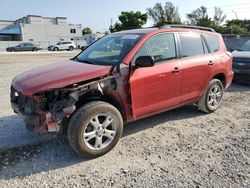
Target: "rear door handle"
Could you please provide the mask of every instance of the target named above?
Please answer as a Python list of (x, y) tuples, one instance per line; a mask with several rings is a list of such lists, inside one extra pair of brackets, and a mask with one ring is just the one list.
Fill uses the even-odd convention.
[(214, 63), (211, 59), (208, 64), (209, 65), (214, 65)]
[(172, 69), (172, 73), (177, 73), (181, 70), (177, 67), (175, 67), (173, 71)]

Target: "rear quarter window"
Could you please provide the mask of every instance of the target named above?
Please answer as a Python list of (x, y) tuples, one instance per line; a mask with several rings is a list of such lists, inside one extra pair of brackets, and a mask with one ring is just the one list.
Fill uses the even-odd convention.
[(205, 34), (204, 35), (206, 40), (211, 53), (219, 51), (220, 45), (219, 41), (219, 37), (217, 35)]

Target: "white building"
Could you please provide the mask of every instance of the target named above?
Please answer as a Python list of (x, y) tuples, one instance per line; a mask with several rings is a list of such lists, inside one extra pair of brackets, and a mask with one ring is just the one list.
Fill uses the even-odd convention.
[(72, 41), (76, 40), (76, 44), (81, 45), (81, 41), (75, 39), (80, 39), (82, 36), (82, 28), (81, 24), (68, 24), (66, 17), (54, 17), (56, 18), (49, 17), (45, 17), (34, 15), (29, 15), (15, 21), (0, 20), (0, 42), (2, 45), (4, 40), (6, 44), (11, 42), (15, 43), (26, 42), (32, 42), (41, 46), (42, 47), (46, 47), (51, 44), (55, 43), (59, 41)]

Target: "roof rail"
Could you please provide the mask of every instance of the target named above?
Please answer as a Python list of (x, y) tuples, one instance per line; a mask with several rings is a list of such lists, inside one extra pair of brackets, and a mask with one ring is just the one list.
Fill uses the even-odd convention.
[(208, 31), (213, 32), (215, 32), (215, 30), (211, 28), (205, 27), (196, 26), (188, 25), (164, 25), (160, 27), (160, 29), (165, 28), (183, 28), (196, 29)]

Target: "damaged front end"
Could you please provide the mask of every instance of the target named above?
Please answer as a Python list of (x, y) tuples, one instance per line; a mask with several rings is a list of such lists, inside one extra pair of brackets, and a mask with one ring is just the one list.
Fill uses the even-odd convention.
[(86, 83), (78, 84), (74, 84), (70, 86), (63, 88), (40, 92), (32, 95), (33, 96), (27, 96), (23, 95), (20, 91), (16, 90), (14, 86), (11, 86), (11, 104), (13, 109), (15, 113), (21, 114), (25, 118), (26, 124), (27, 129), (34, 133), (39, 134), (44, 134), (50, 132), (58, 132), (62, 131), (63, 121), (66, 118), (70, 117), (76, 109), (76, 104), (79, 100), (79, 98), (88, 93), (99, 93), (99, 95), (103, 95), (103, 91), (107, 87), (115, 89), (116, 85), (112, 80), (114, 79), (110, 76), (104, 78), (100, 78), (94, 81)]
[(17, 91), (12, 85), (11, 90), (11, 104), (14, 111), (16, 113), (23, 115), (25, 119), (27, 129), (34, 133), (41, 134), (52, 132), (58, 132), (62, 123), (62, 120), (66, 117), (70, 116), (76, 109), (75, 104), (78, 99), (78, 95), (77, 91), (64, 91), (63, 89), (59, 89), (54, 91), (47, 91), (38, 93), (31, 96), (24, 96), (21, 92)]

